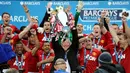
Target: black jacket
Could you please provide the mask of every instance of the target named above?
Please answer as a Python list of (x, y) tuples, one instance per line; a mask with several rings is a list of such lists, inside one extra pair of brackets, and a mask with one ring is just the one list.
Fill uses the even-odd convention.
[(125, 73), (125, 71), (123, 67), (124, 66), (122, 66), (119, 64), (106, 64), (108, 65), (103, 65), (101, 66), (97, 69), (96, 70), (94, 73)]
[[(78, 36), (76, 28), (75, 30), (71, 30), (72, 34), (72, 39), (73, 37), (72, 42), (71, 46), (68, 48), (67, 58), (71, 69), (71, 73), (73, 72), (74, 73), (79, 73), (77, 72), (78, 62), (77, 58), (78, 48), (79, 43), (78, 40)], [(63, 58), (64, 60), (65, 56), (65, 52), (61, 45), (60, 45), (58, 41), (55, 41), (55, 36), (52, 40), (52, 43), (55, 54), (55, 56), (52, 67), (51, 72), (52, 73), (53, 73), (54, 69), (54, 65), (55, 61), (59, 58)]]

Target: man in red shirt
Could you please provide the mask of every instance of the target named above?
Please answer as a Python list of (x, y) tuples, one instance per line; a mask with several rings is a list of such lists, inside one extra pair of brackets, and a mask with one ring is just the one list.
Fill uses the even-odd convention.
[[(53, 61), (54, 58), (54, 52), (51, 51), (53, 49), (51, 49), (50, 44), (48, 41), (45, 41), (43, 45), (42, 50), (38, 50), (38, 51), (36, 50), (33, 53), (35, 54), (35, 52), (36, 52), (36, 56), (38, 56), (39, 62), (37, 63), (37, 65), (39, 67), (39, 73), (50, 73), (50, 69), (51, 69), (52, 63), (51, 62)], [(37, 51), (37, 52), (36, 51)]]
[(27, 65), (28, 57), (29, 55), (27, 53), (23, 54), (24, 49), (23, 44), (19, 41), (18, 43), (17, 41), (14, 47), (14, 50), (16, 54), (16, 55), (17, 56), (12, 59), (8, 61), (8, 63), (10, 66), (10, 68), (14, 68), (20, 71), (20, 70), (23, 71), (25, 72), (23, 73), (27, 73), (28, 72)]
[(92, 39), (88, 38), (86, 38), (85, 41), (85, 47), (81, 47), (83, 48), (79, 50), (79, 54), (80, 54), (79, 56), (79, 60), (80, 66), (84, 67), (83, 73), (93, 73), (96, 69), (97, 66), (98, 68), (98, 56), (100, 55), (101, 51), (96, 48), (93, 48), (92, 45)]
[(110, 24), (108, 25), (111, 33), (114, 41), (115, 41), (113, 46), (113, 44), (111, 44), (106, 47), (105, 48), (111, 53), (112, 57), (114, 63), (118, 63), (122, 65), (124, 68), (126, 72), (126, 73), (130, 73), (130, 69), (129, 71), (130, 67), (130, 62), (129, 64), (130, 58), (130, 47), (129, 43), (130, 41), (128, 40), (129, 38), (127, 37), (129, 36), (123, 33), (121, 33), (117, 35), (115, 31), (112, 29)]
[[(93, 38), (93, 45), (96, 49), (98, 46), (101, 46), (103, 47), (108, 46), (106, 45), (112, 43), (112, 37), (110, 33), (111, 32), (108, 32), (104, 26), (102, 27), (101, 28), (100, 24), (95, 24), (93, 28), (93, 33), (89, 35), (89, 36)], [(102, 34), (101, 35), (101, 33), (102, 33)]]
[(27, 45), (25, 50), (28, 52), (30, 52), (30, 55), (28, 61), (28, 65), (27, 63), (28, 67), (28, 72), (32, 73), (30, 72), (34, 73), (32, 72), (36, 73), (34, 72), (38, 73), (38, 71), (37, 64), (38, 60), (37, 56), (33, 56), (33, 52), (34, 52), (36, 48), (37, 50), (40, 46), (40, 44), (37, 37), (35, 29), (31, 29), (29, 32), (28, 37), (29, 35)]
[(51, 30), (51, 25), (49, 21), (45, 21), (43, 27), (43, 31), (44, 29), (43, 33), (39, 33), (38, 31), (38, 38), (40, 42), (46, 41), (50, 41), (51, 39), (51, 32), (50, 34)]
[(23, 31), (16, 35), (12, 34), (12, 30), (11, 27), (7, 26), (4, 28), (4, 33), (5, 34), (1, 35), (0, 36), (1, 43), (8, 43), (12, 45), (13, 46), (18, 40), (22, 39), (22, 38), (30, 29), (34, 24), (32, 23), (30, 23)]
[(14, 35), (14, 32), (19, 33), (20, 33), (20, 30), (15, 26), (11, 24), (9, 24), (10, 20), (10, 14), (6, 12), (5, 11), (2, 15), (3, 24), (0, 25), (0, 34), (3, 34), (4, 33), (4, 29), (7, 25), (8, 26), (12, 28), (12, 32)]

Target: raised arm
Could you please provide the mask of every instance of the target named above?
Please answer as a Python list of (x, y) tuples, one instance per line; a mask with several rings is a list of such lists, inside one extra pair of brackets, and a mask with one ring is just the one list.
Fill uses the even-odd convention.
[(72, 49), (76, 49), (76, 51), (78, 51), (79, 45), (78, 35), (76, 27), (74, 27), (71, 29), (72, 33)]
[(32, 50), (31, 52), (33, 56), (35, 55), (37, 51), (40, 47), (40, 45), (39, 41), (37, 37), (36, 30), (34, 31), (30, 31), (33, 36), (34, 34), (35, 42), (35, 46)]
[(47, 20), (49, 19), (52, 8), (51, 7), (52, 3), (50, 2), (49, 2), (46, 7), (46, 11), (41, 23), (40, 22), (40, 27), (43, 27), (45, 21), (49, 21)]
[(76, 12), (75, 17), (75, 26), (77, 26), (78, 20), (81, 10), (83, 7), (84, 6), (82, 1), (79, 1), (78, 3)]
[(19, 39), (21, 39), (30, 29), (33, 25), (33, 23), (31, 21), (30, 23), (23, 31), (18, 34)]
[(25, 4), (23, 4), (23, 7), (26, 14), (29, 22), (31, 22), (31, 17), (29, 11), (29, 10)]
[(114, 41), (115, 41), (116, 45), (118, 44), (119, 40), (118, 36), (117, 35), (117, 34), (110, 24), (108, 24), (109, 29)]
[(12, 35), (11, 32), (12, 28), (11, 30), (11, 27), (6, 26), (4, 29), (4, 34), (1, 40), (1, 43), (5, 43), (6, 37), (7, 39), (8, 34)]
[(126, 33), (126, 34), (130, 39), (130, 32), (129, 34), (130, 30), (130, 29), (127, 23), (126, 18), (122, 18), (122, 21), (124, 33)]

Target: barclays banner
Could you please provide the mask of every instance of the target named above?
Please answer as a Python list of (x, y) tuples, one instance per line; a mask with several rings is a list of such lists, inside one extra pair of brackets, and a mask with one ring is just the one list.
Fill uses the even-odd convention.
[[(120, 16), (122, 12), (126, 11), (130, 13), (130, 1), (84, 1), (84, 6), (82, 10), (81, 11), (81, 12), (78, 23), (80, 23), (84, 25), (84, 30), (83, 32), (88, 34), (92, 32), (93, 25), (96, 23), (97, 23), (97, 19), (100, 17), (101, 13), (101, 12), (103, 9), (107, 9), (109, 13), (107, 15), (109, 18), (110, 16), (111, 24), (113, 23), (117, 23), (120, 27), (122, 23), (121, 21), (121, 17)], [(22, 6), (24, 4), (26, 4), (29, 9), (29, 14), (30, 12), (31, 17), (33, 17), (39, 20), (39, 25), (42, 20), (46, 11), (46, 6), (48, 2), (46, 1), (0, 1), (0, 14), (1, 16), (3, 12), (7, 12), (11, 14), (11, 19), (10, 23), (16, 25), (19, 29), (22, 26), (24, 26), (28, 24), (28, 21), (26, 15)], [(63, 6), (65, 9), (69, 4), (71, 7), (71, 12), (72, 12), (74, 16), (76, 11), (76, 6), (78, 3), (78, 1), (56, 1), (52, 2), (52, 8), (55, 9), (57, 5), (58, 6)], [(128, 18), (128, 23), (130, 27), (130, 15)], [(0, 15), (0, 23), (2, 23), (2, 20)]]

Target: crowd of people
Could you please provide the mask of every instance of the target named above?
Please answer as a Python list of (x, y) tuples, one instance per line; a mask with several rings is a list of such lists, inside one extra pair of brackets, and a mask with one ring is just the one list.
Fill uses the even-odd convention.
[[(10, 14), (7, 12), (3, 12), (2, 17), (3, 22), (0, 26), (0, 44), (9, 44), (16, 55), (16, 56), (3, 64), (8, 63), (9, 67), (10, 68), (15, 68), (17, 72), (10, 72), (15, 70), (13, 69), (8, 69), (10, 70), (6, 72), (8, 73), (130, 73), (130, 62), (129, 64), (130, 58), (130, 32), (129, 34), (130, 28), (128, 27), (127, 20), (127, 16), (130, 15), (126, 12), (122, 13), (122, 28), (119, 28), (118, 24), (110, 24), (110, 19), (106, 16), (108, 12), (108, 10), (104, 10), (101, 12), (101, 16), (98, 20), (97, 23), (94, 24), (93, 28), (93, 32), (90, 34), (84, 34), (83, 31), (83, 25), (77, 22), (81, 11), (83, 7), (83, 3), (79, 1), (76, 11), (75, 16), (70, 12), (71, 7), (69, 6), (61, 12), (61, 14), (65, 14), (67, 18), (67, 20), (60, 20), (57, 15), (58, 15), (58, 10), (52, 10), (51, 7), (51, 3), (48, 3), (46, 10), (47, 8), (47, 10), (43, 19), (41, 23), (39, 24), (38, 20), (30, 17), (29, 10), (26, 5), (23, 5), (24, 10), (28, 18), (29, 24), (26, 26), (22, 26), (19, 31), (19, 29), (14, 25), (10, 23)], [(64, 21), (66, 25), (67, 26), (64, 26)], [(67, 28), (63, 28), (65, 27), (69, 27)], [(2, 65), (3, 63), (1, 63), (0, 65)], [(60, 11), (59, 14), (60, 15)]]

